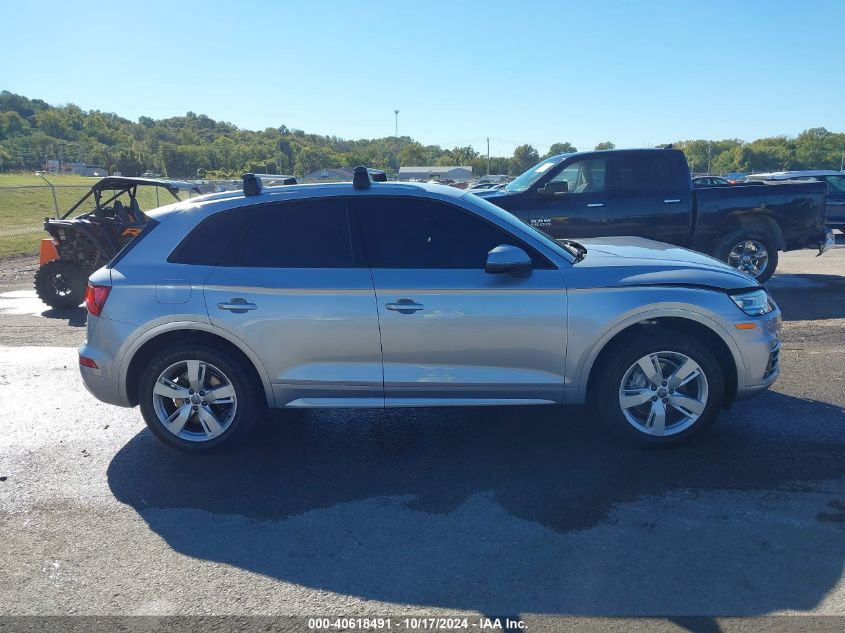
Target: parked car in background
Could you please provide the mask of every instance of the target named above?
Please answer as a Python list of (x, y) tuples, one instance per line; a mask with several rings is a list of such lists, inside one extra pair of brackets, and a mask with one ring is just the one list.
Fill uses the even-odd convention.
[(469, 191), (492, 189), (497, 184), (491, 181), (481, 180), (470, 184), (465, 188)]
[(524, 173), (499, 191), (480, 191), (476, 193), (557, 239), (633, 235), (687, 247), (714, 256), (762, 282), (768, 279), (776, 269), (779, 252), (813, 246), (825, 250), (833, 246), (833, 234), (825, 225), (826, 184), (811, 182), (791, 182), (762, 186), (692, 187), (686, 158), (679, 149), (635, 149), (583, 152), (549, 157)]
[(731, 184), (727, 179), (716, 176), (700, 176), (691, 178), (693, 187), (714, 186), (727, 186)]
[(619, 237), (559, 243), (477, 196), (437, 184), (371, 183), (365, 168), (357, 169), (353, 183), (302, 185), (264, 189), (246, 176), (243, 192), (212, 194), (150, 212), (148, 229), (114, 260), (91, 276), (86, 302), (89, 312), (86, 340), (78, 351), (85, 386), (102, 402), (139, 408), (157, 438), (177, 449), (200, 451), (226, 445), (245, 435), (262, 407), (372, 407), (592, 403), (610, 429), (639, 441), (661, 445), (685, 440), (710, 426), (723, 406), (765, 390), (779, 376), (780, 316), (778, 308), (758, 282), (715, 260), (685, 249), (637, 238)]
[(748, 177), (748, 182), (759, 181), (775, 181), (796, 180), (801, 181), (811, 180), (825, 182), (828, 186), (828, 194), (826, 200), (827, 223), (828, 227), (845, 230), (845, 172), (831, 170), (807, 170), (803, 171), (787, 171), (764, 174), (753, 174)]

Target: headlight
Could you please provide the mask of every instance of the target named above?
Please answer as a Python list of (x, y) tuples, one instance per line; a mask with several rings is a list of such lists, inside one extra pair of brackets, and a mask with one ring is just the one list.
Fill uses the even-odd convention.
[(731, 298), (742, 311), (749, 315), (756, 316), (767, 314), (773, 310), (767, 292), (763, 289), (753, 290), (753, 291), (730, 295)]

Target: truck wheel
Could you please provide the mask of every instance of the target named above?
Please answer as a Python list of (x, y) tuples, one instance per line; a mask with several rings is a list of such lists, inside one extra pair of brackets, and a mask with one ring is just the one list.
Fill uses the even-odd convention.
[(187, 452), (199, 453), (232, 446), (246, 435), (254, 423), (257, 398), (251, 381), (241, 363), (219, 350), (197, 344), (171, 347), (154, 356), (143, 371), (140, 381), (140, 408), (148, 428), (166, 445)]
[(722, 369), (713, 353), (705, 345), (694, 339), (671, 330), (653, 329), (636, 335), (616, 347), (597, 370), (591, 399), (603, 420), (611, 430), (637, 442), (650, 445), (674, 444), (686, 440), (710, 426), (718, 415), (724, 396), (724, 378)]
[(769, 238), (757, 235), (743, 235), (724, 241), (718, 250), (716, 256), (738, 270), (755, 278), (758, 282), (763, 283), (771, 277), (777, 267), (778, 259), (778, 250)]
[(46, 263), (38, 268), (35, 275), (35, 289), (38, 296), (44, 303), (56, 309), (77, 307), (81, 304), (84, 298), (87, 286), (87, 275), (79, 266), (61, 259), (57, 259)]

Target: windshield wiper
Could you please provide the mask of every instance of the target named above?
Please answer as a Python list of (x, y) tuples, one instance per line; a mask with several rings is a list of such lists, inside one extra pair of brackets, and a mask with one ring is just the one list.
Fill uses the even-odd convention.
[(576, 262), (584, 259), (588, 251), (586, 247), (580, 243), (576, 241), (568, 239), (557, 239), (556, 242), (570, 249), (576, 257)]

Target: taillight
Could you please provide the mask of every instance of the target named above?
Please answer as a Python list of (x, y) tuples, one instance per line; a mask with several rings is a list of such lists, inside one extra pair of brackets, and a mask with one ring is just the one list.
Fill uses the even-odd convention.
[(111, 286), (94, 285), (89, 283), (86, 292), (84, 301), (89, 313), (99, 317), (103, 309), (111, 289)]
[(87, 367), (94, 369), (100, 369), (96, 363), (93, 359), (79, 355), (79, 365)]

